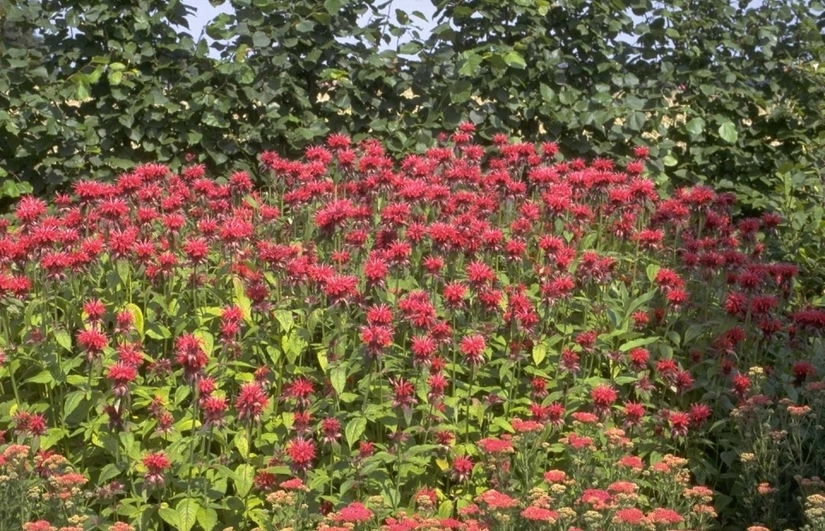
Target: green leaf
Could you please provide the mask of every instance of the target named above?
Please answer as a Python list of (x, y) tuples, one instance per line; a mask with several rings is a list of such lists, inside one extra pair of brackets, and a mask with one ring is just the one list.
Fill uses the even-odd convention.
[(234, 302), (241, 310), (245, 321), (250, 324), (252, 323), (251, 316), (251, 300), (246, 296), (243, 281), (238, 277), (233, 277), (234, 297)]
[(465, 59), (458, 71), (458, 74), (462, 76), (470, 76), (475, 75), (483, 59), (480, 55), (473, 52), (467, 52), (461, 55), (466, 55)]
[(330, 381), (336, 393), (339, 395), (344, 391), (346, 383), (346, 367), (339, 365), (330, 370)]
[(268, 47), (271, 42), (270, 38), (262, 31), (256, 31), (252, 37), (252, 41), (254, 46), (260, 48)]
[(161, 507), (158, 512), (161, 518), (166, 522), (176, 529), (180, 529), (180, 525), (181, 525), (179, 513), (175, 510), (168, 507)]
[(124, 309), (132, 314), (135, 329), (142, 338), (144, 334), (144, 319), (142, 311), (140, 307), (133, 303), (127, 303)]
[(459, 80), (450, 88), (450, 98), (453, 103), (457, 104), (465, 102), (469, 100), (473, 91), (473, 86), (471, 82), (466, 80)]
[(551, 101), (554, 96), (554, 91), (550, 87), (543, 83), (540, 83), (540, 91), (542, 98), (546, 101)]
[(324, 7), (330, 15), (337, 15), (342, 7), (342, 0), (325, 0)]
[(678, 164), (678, 160), (674, 157), (672, 155), (668, 154), (662, 160), (663, 164), (668, 167), (672, 167), (677, 165)]
[(349, 421), (345, 429), (345, 436), (350, 449), (358, 441), (365, 431), (367, 424), (367, 420), (362, 417), (356, 417)]
[(204, 351), (208, 357), (212, 355), (214, 348), (214, 339), (211, 333), (204, 330), (196, 330), (193, 334), (194, 337), (200, 341)]
[(647, 276), (650, 281), (653, 282), (658, 274), (659, 271), (661, 267), (659, 265), (655, 264), (651, 264), (647, 266), (646, 271)]
[(645, 338), (639, 338), (625, 343), (619, 347), (619, 352), (626, 352), (636, 348), (643, 347), (651, 344), (655, 342), (660, 338), (657, 337), (649, 337)]
[(514, 51), (511, 51), (504, 55), (504, 62), (510, 67), (518, 69), (526, 69), (526, 64), (522, 56), (518, 52)]
[(235, 471), (234, 480), (237, 496), (243, 498), (248, 495), (252, 487), (254, 479), (255, 470), (253, 466), (249, 464), (240, 464)]
[(249, 440), (247, 435), (246, 430), (240, 429), (236, 434), (233, 440), (233, 444), (238, 451), (240, 456), (245, 460), (249, 458), (250, 446)]
[(729, 143), (735, 143), (738, 139), (739, 135), (735, 125), (731, 121), (726, 121), (719, 127), (718, 132), (722, 139)]
[(218, 525), (218, 516), (215, 509), (204, 507), (200, 507), (197, 514), (197, 522), (204, 531), (211, 531)]
[(54, 338), (58, 345), (62, 347), (69, 352), (72, 352), (72, 342), (70, 334), (65, 330), (54, 330)]
[(26, 383), (49, 384), (53, 382), (54, 380), (52, 373), (48, 370), (44, 370), (36, 375), (31, 377), (24, 382)]
[(535, 366), (539, 366), (546, 357), (547, 353), (547, 346), (543, 343), (539, 343), (533, 346), (532, 353), (532, 358)]
[(187, 498), (180, 501), (177, 506), (177, 510), (179, 517), (180, 526), (178, 529), (181, 531), (190, 531), (196, 522), (198, 512), (201, 508), (199, 502), (192, 498)]
[(692, 119), (686, 123), (686, 130), (692, 135), (698, 135), (702, 133), (704, 129), (705, 125), (705, 121), (701, 118), (696, 117)]

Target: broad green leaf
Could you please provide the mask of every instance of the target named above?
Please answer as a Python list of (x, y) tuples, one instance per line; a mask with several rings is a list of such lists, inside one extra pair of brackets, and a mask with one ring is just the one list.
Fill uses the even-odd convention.
[(540, 91), (542, 98), (546, 101), (551, 101), (554, 96), (554, 91), (547, 85), (541, 82), (540, 87)]
[(126, 303), (125, 309), (131, 313), (133, 317), (134, 326), (139, 335), (143, 338), (144, 332), (144, 319), (142, 311), (140, 307), (133, 303)]
[(463, 64), (461, 66), (458, 71), (458, 74), (462, 76), (470, 76), (475, 75), (483, 59), (479, 54), (472, 52), (467, 52), (465, 55)]
[(166, 507), (161, 507), (158, 512), (161, 518), (175, 529), (180, 530), (181, 528), (180, 516), (178, 512), (172, 508)]
[(639, 338), (625, 343), (619, 347), (619, 352), (626, 352), (635, 348), (646, 346), (655, 342), (660, 338), (656, 337), (648, 337), (646, 338)]
[(350, 449), (357, 442), (366, 430), (367, 420), (362, 417), (356, 417), (349, 421), (345, 429), (345, 436)]
[(518, 69), (526, 69), (526, 64), (522, 56), (518, 52), (514, 51), (510, 51), (504, 56), (504, 60), (507, 66)]
[(180, 526), (178, 529), (181, 531), (190, 531), (196, 522), (198, 512), (201, 508), (199, 502), (195, 499), (191, 498), (187, 498), (180, 501), (177, 506), (177, 510), (179, 517)]
[(464, 80), (459, 80), (450, 88), (450, 97), (452, 102), (457, 104), (465, 102), (470, 99), (473, 90), (473, 86), (471, 82)]
[(342, 0), (325, 0), (324, 7), (330, 15), (337, 15), (340, 10), (342, 6)]
[(240, 456), (245, 460), (249, 458), (250, 447), (250, 443), (245, 429), (240, 429), (236, 434), (233, 440), (233, 444), (238, 451)]
[(532, 358), (535, 366), (539, 366), (546, 357), (547, 353), (547, 346), (543, 343), (537, 343), (532, 350)]
[(735, 125), (731, 121), (726, 121), (719, 127), (718, 132), (722, 139), (729, 143), (735, 143), (738, 139), (739, 135)]
[(251, 302), (245, 292), (243, 281), (238, 277), (233, 277), (234, 296), (235, 302), (242, 311), (244, 319), (247, 323), (251, 324)]
[(218, 515), (215, 509), (204, 507), (199, 507), (197, 514), (197, 522), (204, 531), (211, 531), (218, 525)]
[(243, 498), (247, 496), (252, 487), (254, 478), (255, 470), (253, 466), (249, 464), (241, 464), (236, 469), (234, 479), (237, 496)]
[(701, 118), (696, 117), (692, 119), (686, 123), (686, 130), (692, 135), (698, 135), (702, 133), (704, 129), (705, 125), (705, 121)]
[(330, 370), (330, 381), (336, 393), (339, 395), (344, 391), (346, 383), (346, 379), (347, 375), (346, 367), (339, 365)]
[(201, 329), (194, 331), (193, 336), (200, 341), (204, 351), (208, 356), (212, 356), (214, 349), (214, 339), (211, 333)]
[(70, 334), (65, 330), (54, 330), (54, 338), (58, 345), (62, 347), (67, 351), (72, 352), (72, 342)]

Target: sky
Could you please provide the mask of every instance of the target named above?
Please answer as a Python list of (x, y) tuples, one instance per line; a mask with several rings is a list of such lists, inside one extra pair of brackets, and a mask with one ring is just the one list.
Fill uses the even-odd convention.
[[(215, 8), (208, 0), (195, 0), (187, 3), (196, 8), (196, 13), (189, 18), (190, 31), (195, 39), (200, 36), (206, 25), (220, 13), (231, 13), (231, 8), (228, 2)], [(431, 2), (425, 2), (421, 0), (393, 0), (390, 7), (392, 10), (399, 9), (404, 11), (409, 14), (413, 11), (418, 11), (425, 15), (430, 22), (427, 23), (415, 18), (415, 24), (421, 28), (421, 38), (427, 38), (430, 32), (435, 26), (431, 19), (435, 9)], [(213, 55), (217, 56), (217, 53), (213, 50)]]

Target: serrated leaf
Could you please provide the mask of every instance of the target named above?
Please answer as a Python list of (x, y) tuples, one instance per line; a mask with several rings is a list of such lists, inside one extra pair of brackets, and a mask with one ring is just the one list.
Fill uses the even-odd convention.
[(524, 59), (518, 52), (514, 51), (509, 51), (504, 57), (504, 61), (508, 66), (513, 68), (522, 69), (526, 68), (526, 64)]
[(161, 518), (170, 525), (176, 529), (180, 529), (180, 518), (179, 513), (175, 510), (168, 507), (161, 507), (158, 512)]
[(533, 346), (532, 353), (532, 358), (535, 365), (539, 366), (546, 357), (547, 353), (547, 346), (543, 343), (539, 343)]
[(72, 342), (70, 334), (65, 330), (54, 330), (54, 338), (58, 345), (62, 347), (67, 351), (72, 352)]
[(248, 459), (250, 450), (250, 445), (248, 437), (246, 431), (242, 429), (237, 432), (233, 440), (233, 444), (238, 451), (240, 455), (243, 459)]
[(180, 501), (177, 506), (177, 510), (179, 517), (180, 524), (179, 531), (191, 531), (197, 520), (197, 514), (201, 507), (197, 500), (191, 498), (187, 498)]
[(467, 52), (465, 55), (464, 61), (458, 71), (458, 74), (462, 76), (470, 76), (474, 75), (477, 71), (483, 59), (482, 56), (472, 52)]
[(140, 307), (133, 303), (129, 303), (125, 305), (125, 309), (131, 313), (133, 317), (133, 321), (135, 329), (142, 338), (144, 335), (144, 317), (142, 311)]
[(233, 277), (234, 299), (235, 304), (241, 309), (244, 320), (251, 325), (251, 301), (246, 295), (243, 281), (238, 277)]
[(339, 395), (343, 392), (346, 384), (346, 368), (340, 365), (339, 365), (330, 370), (330, 381), (335, 392)]
[(200, 507), (197, 514), (197, 522), (204, 531), (211, 531), (218, 525), (218, 516), (216, 510), (211, 508)]
[(235, 489), (238, 497), (243, 498), (248, 495), (252, 487), (254, 478), (255, 470), (253, 466), (248, 464), (241, 464), (236, 468), (234, 476)]
[(367, 420), (362, 417), (357, 417), (349, 421), (345, 429), (345, 436), (350, 449), (358, 441), (365, 431), (367, 424)]
[(659, 270), (660, 270), (660, 266), (656, 264), (651, 264), (647, 266), (646, 271), (647, 276), (650, 281), (653, 282), (658, 274)]

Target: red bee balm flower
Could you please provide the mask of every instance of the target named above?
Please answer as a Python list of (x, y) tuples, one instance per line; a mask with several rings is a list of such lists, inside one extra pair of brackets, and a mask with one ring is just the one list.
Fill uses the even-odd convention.
[(609, 385), (600, 385), (593, 389), (590, 394), (593, 403), (596, 410), (603, 414), (609, 411), (610, 408), (617, 398), (619, 394)]
[(242, 386), (235, 403), (239, 420), (249, 419), (250, 420), (259, 421), (262, 413), (268, 403), (268, 398), (258, 383), (247, 383)]
[(157, 452), (148, 454), (142, 458), (142, 463), (147, 469), (144, 479), (149, 488), (161, 487), (165, 484), (163, 475), (165, 471), (171, 468), (171, 464), (168, 458), (164, 452)]
[(313, 442), (299, 437), (290, 441), (286, 447), (286, 451), (292, 462), (293, 468), (297, 471), (305, 471), (312, 467), (312, 461), (316, 455), (316, 450)]
[(471, 366), (478, 366), (485, 360), (484, 351), (486, 347), (486, 343), (484, 337), (478, 334), (464, 337), (460, 345), (460, 349), (465, 358)]

